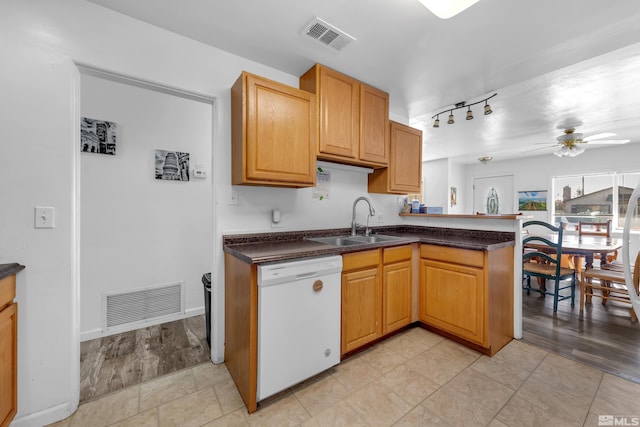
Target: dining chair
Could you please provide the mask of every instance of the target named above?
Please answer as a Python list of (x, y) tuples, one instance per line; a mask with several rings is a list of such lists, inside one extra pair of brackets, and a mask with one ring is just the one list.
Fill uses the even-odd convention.
[[(532, 220), (523, 223), (523, 229), (535, 228), (539, 229), (524, 236), (522, 243), (524, 249), (522, 257), (522, 265), (523, 279), (526, 278), (526, 283), (523, 287), (529, 295), (531, 290), (546, 295), (554, 296), (553, 311), (557, 312), (558, 302), (569, 298), (573, 308), (575, 300), (575, 288), (576, 274), (574, 269), (562, 266), (562, 246), (563, 226), (561, 222), (558, 227), (542, 221)], [(553, 291), (548, 290), (545, 285), (537, 289), (531, 287), (531, 277), (539, 278), (545, 281), (549, 280), (553, 281)], [(568, 285), (561, 285), (565, 280), (570, 280)], [(569, 289), (569, 294), (560, 292)], [(540, 226), (545, 232), (540, 234)]]
[[(581, 279), (581, 291), (580, 312), (583, 313), (585, 303), (590, 303), (593, 296), (602, 298), (602, 304), (605, 305), (608, 300), (612, 300), (631, 304), (623, 270), (621, 264), (607, 264), (601, 268), (591, 268), (582, 272)], [(633, 272), (633, 285), (637, 295), (639, 291), (640, 275), (640, 251), (635, 260)], [(637, 322), (637, 316), (632, 306), (631, 311), (631, 322)], [(594, 293), (594, 290), (599, 290), (603, 293), (601, 295)], [(599, 280), (595, 285), (593, 279)]]
[[(594, 236), (611, 237), (611, 218), (605, 222), (599, 222), (579, 221), (578, 226), (578, 232), (579, 236)], [(615, 251), (607, 254), (607, 263), (617, 259), (617, 251)], [(593, 259), (599, 259), (601, 258), (600, 254), (595, 254)]]

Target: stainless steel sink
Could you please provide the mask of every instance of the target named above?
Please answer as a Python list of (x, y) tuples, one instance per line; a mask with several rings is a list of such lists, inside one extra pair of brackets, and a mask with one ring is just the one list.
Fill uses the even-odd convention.
[(308, 240), (331, 245), (336, 246), (341, 246), (360, 245), (370, 243), (378, 243), (399, 240), (403, 239), (401, 237), (382, 235), (376, 235), (364, 236), (360, 235), (356, 236), (346, 235), (348, 236), (333, 236), (313, 238), (306, 238)]
[(384, 235), (370, 235), (368, 236), (353, 236), (349, 237), (349, 239), (358, 241), (362, 243), (374, 243), (401, 240), (402, 238), (400, 237)]
[(336, 246), (345, 246), (363, 244), (363, 242), (359, 241), (351, 240), (353, 236), (348, 235), (346, 236), (333, 236), (313, 238), (305, 238), (308, 240), (312, 241), (331, 245)]

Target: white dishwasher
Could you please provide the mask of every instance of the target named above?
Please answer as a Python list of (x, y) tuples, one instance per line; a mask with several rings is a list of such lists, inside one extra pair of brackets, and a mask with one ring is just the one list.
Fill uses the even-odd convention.
[(342, 256), (313, 258), (281, 263), (266, 264), (258, 267), (258, 357), (257, 402), (332, 367), (340, 362), (341, 306), (341, 280)]

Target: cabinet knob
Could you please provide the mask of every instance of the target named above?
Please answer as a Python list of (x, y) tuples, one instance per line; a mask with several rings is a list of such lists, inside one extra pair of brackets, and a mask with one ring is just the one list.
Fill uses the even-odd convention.
[(313, 289), (315, 292), (319, 292), (323, 288), (323, 284), (322, 280), (316, 280), (313, 285)]

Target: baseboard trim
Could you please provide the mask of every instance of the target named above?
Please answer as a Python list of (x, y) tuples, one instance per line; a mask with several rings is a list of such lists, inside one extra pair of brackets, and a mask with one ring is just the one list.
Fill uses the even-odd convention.
[(51, 407), (41, 411), (16, 418), (11, 422), (11, 427), (38, 427), (48, 425), (65, 419), (69, 417), (77, 410), (78, 406), (77, 401), (74, 405), (72, 402), (64, 402), (64, 403)]

